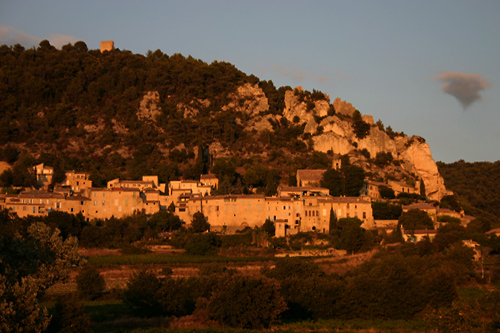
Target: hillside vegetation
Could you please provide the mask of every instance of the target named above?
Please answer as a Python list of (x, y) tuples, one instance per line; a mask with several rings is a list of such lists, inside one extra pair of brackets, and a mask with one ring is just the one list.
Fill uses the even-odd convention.
[(445, 181), (446, 188), (454, 192), (455, 197), (459, 201), (466, 213), (478, 217), (482, 217), (492, 222), (498, 223), (500, 220), (500, 161), (494, 162), (481, 162), (469, 163), (462, 160), (448, 164), (441, 162), (437, 163), (439, 170)]
[(224, 185), (224, 193), (241, 193), (252, 187), (272, 195), (278, 183), (295, 185), (293, 176), (297, 169), (330, 167), (334, 157), (350, 155), (353, 165), (362, 167), (370, 179), (380, 181), (394, 180), (413, 185), (423, 181), (429, 198), (439, 200), (447, 193), (424, 138), (406, 136), (367, 115), (363, 115), (350, 104), (337, 98), (332, 104), (327, 94), (314, 90), (310, 92), (301, 88), (275, 87), (273, 83), (242, 72), (232, 64), (215, 61), (211, 64), (178, 54), (168, 55), (159, 50), (142, 55), (116, 49), (112, 51), (89, 50), (84, 42), (65, 45), (59, 51), (44, 39), (37, 48), (25, 49), (20, 45), (0, 47), (0, 94), (5, 97), (0, 102), (0, 142), (6, 143), (0, 147), (0, 159), (15, 165), (13, 171), (2, 175), (0, 180), (4, 186), (31, 186), (34, 179), (23, 170), (37, 163), (45, 163), (54, 167), (55, 174), (64, 178), (63, 170), (88, 171), (94, 186), (102, 186), (113, 178), (137, 179), (146, 174), (157, 174), (162, 182), (180, 178), (195, 179), (207, 171), (215, 173)]

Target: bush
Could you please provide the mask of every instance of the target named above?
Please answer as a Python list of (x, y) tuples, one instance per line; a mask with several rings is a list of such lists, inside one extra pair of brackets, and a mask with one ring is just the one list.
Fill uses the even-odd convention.
[(379, 192), (381, 197), (384, 198), (389, 199), (393, 199), (395, 198), (395, 194), (393, 189), (386, 186), (379, 186)]
[(231, 278), (223, 280), (212, 294), (206, 306), (210, 317), (220, 323), (234, 327), (249, 328), (267, 328), (286, 308), (285, 302), (280, 294), (278, 286), (270, 280), (245, 276), (235, 276)]
[(418, 209), (412, 209), (406, 212), (403, 212), (399, 218), (399, 225), (403, 227), (407, 232), (414, 232), (415, 230), (428, 229), (434, 229), (434, 225), (432, 220), (426, 212)]
[(133, 309), (136, 315), (148, 317), (162, 315), (163, 312), (160, 304), (157, 299), (156, 295), (161, 285), (160, 281), (154, 273), (144, 270), (140, 270), (132, 275), (127, 283), (126, 287), (123, 292), (122, 297), (123, 301), (130, 307)]
[(186, 243), (184, 248), (189, 254), (198, 255), (217, 255), (217, 248), (221, 246), (221, 241), (219, 236), (212, 232), (212, 233), (197, 234), (193, 234), (189, 240)]
[(175, 279), (171, 277), (167, 277), (161, 281), (161, 286), (156, 293), (156, 297), (162, 309), (163, 315), (168, 316), (175, 316), (179, 317), (189, 315), (193, 313), (196, 307), (196, 301), (200, 294), (201, 287), (200, 279), (197, 277)]
[(80, 300), (70, 296), (63, 296), (58, 299), (54, 308), (52, 318), (46, 332), (50, 333), (53, 332), (83, 332), (93, 332), (88, 328), (90, 324), (90, 318), (85, 312), (83, 304)]
[(105, 281), (101, 274), (97, 270), (91, 266), (85, 266), (76, 277), (77, 288), (78, 292), (83, 298), (88, 300), (92, 300), (96, 299), (101, 296), (105, 289), (106, 285)]
[(206, 220), (204, 214), (200, 212), (198, 212), (193, 215), (193, 219), (191, 223), (191, 227), (194, 233), (201, 233), (206, 231), (210, 229), (210, 226)]

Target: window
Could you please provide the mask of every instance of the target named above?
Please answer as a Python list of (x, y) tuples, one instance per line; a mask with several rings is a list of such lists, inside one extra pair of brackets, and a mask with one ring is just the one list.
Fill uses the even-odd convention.
[(97, 206), (97, 200), (94, 200), (93, 203), (94, 206)]
[(101, 202), (102, 206), (106, 205), (105, 204), (105, 201), (103, 199)]
[(366, 212), (363, 212), (363, 219), (366, 219)]

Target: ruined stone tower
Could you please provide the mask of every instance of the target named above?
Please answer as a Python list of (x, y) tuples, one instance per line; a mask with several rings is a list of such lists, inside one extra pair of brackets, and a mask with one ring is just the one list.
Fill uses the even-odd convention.
[(114, 41), (101, 41), (100, 49), (101, 53), (105, 51), (112, 51), (114, 48)]

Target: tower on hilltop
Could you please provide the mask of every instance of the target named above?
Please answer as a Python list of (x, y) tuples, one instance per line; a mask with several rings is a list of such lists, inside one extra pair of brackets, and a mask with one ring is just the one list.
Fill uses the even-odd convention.
[(110, 51), (114, 50), (114, 41), (110, 40), (111, 41), (101, 41), (100, 48), (101, 53), (105, 51)]

